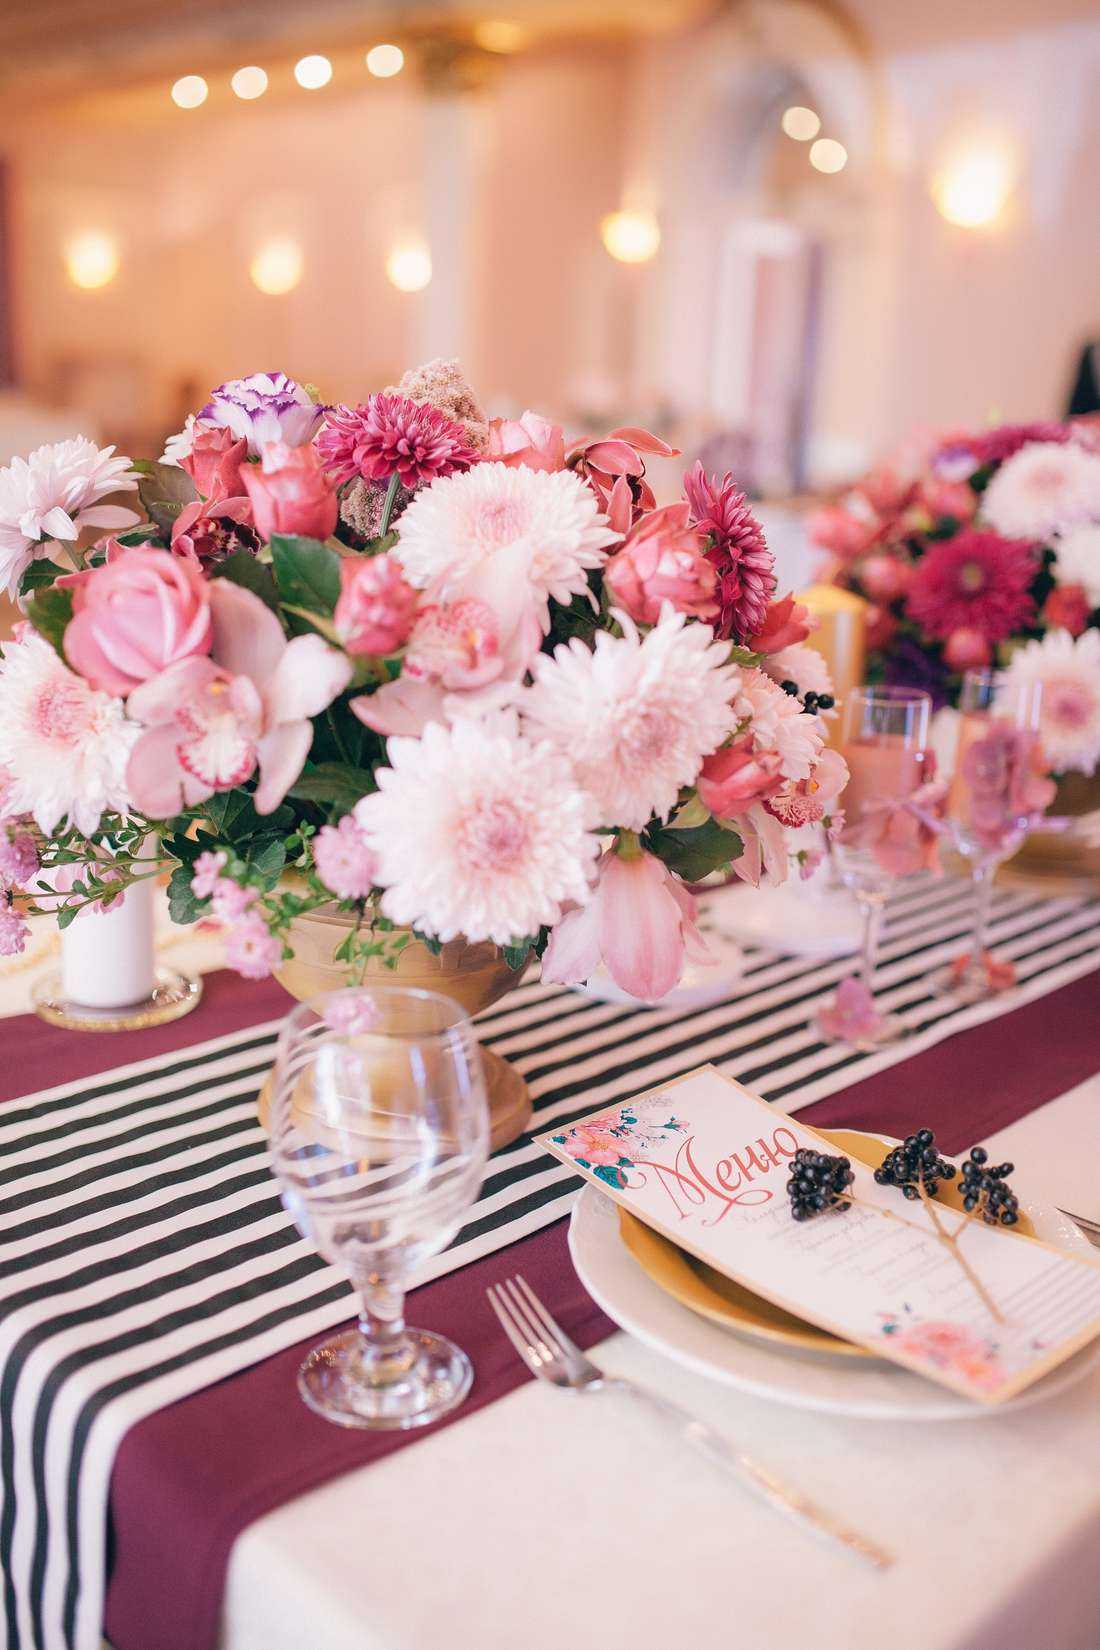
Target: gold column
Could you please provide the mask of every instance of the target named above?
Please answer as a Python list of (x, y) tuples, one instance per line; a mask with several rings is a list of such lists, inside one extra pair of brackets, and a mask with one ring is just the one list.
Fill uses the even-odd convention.
[[(866, 616), (868, 604), (864, 599), (834, 584), (814, 584), (799, 592), (796, 597), (819, 622), (805, 644), (813, 647), (824, 656), (833, 680), (835, 693), (840, 706), (864, 678)], [(831, 724), (831, 743), (838, 742), (841, 719), (837, 718)]]

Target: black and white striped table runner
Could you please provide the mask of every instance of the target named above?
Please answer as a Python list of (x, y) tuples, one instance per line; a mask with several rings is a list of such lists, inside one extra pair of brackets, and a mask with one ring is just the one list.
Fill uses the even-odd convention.
[[(349, 1286), (302, 1242), (280, 1203), (255, 1115), (255, 1093), (271, 1062), (277, 1024), (273, 1022), (0, 1106), (0, 1537), (7, 1650), (99, 1650), (105, 1576), (107, 1495), (119, 1439), (144, 1415), (350, 1316)], [(607, 1003), (539, 982), (520, 987), (479, 1021), (484, 1042), (514, 1062), (531, 1083), (538, 1129), (642, 1090), (710, 1060), (791, 1111), (910, 1055), (958, 1029), (1018, 1006), (1100, 965), (1100, 903), (998, 892), (991, 939), (1017, 965), (1019, 985), (1006, 999), (964, 1011), (930, 995), (928, 974), (956, 953), (969, 927), (966, 889), (946, 880), (906, 887), (891, 905), (879, 977), (885, 1002), (915, 1029), (902, 1048), (865, 1056), (820, 1043), (811, 1024), (816, 1002), (852, 968), (850, 959), (816, 962), (753, 950), (732, 1000), (685, 1013)], [(567, 1212), (580, 1181), (523, 1138), (492, 1158), (481, 1193), (454, 1245), (426, 1269), (424, 1282), (532, 1232)]]

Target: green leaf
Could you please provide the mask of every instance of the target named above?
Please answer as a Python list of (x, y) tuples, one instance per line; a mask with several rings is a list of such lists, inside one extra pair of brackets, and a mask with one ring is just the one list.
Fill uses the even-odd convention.
[(279, 594), (284, 603), (324, 615), (331, 615), (339, 597), (341, 585), (339, 555), (319, 541), (305, 537), (276, 534), (271, 537), (270, 546)]
[(195, 922), (202, 913), (204, 903), (197, 899), (191, 887), (192, 868), (187, 865), (178, 865), (172, 873), (168, 885), (169, 910), (172, 921), (178, 924), (185, 925)]
[(65, 630), (72, 617), (73, 601), (71, 590), (48, 586), (36, 591), (25, 603), (26, 616), (34, 628), (53, 646), (60, 657), (64, 660), (63, 639)]
[(127, 548), (158, 544), (160, 536), (156, 528), (148, 524), (143, 524), (133, 528), (122, 534), (117, 535), (118, 544)]
[(249, 867), (260, 876), (274, 880), (284, 868), (287, 855), (285, 842), (280, 838), (269, 838), (250, 852), (248, 858)]
[(68, 570), (47, 559), (35, 559), (23, 575), (19, 589), (21, 595), (26, 595), (41, 588), (52, 585), (57, 578), (64, 575)]
[(289, 793), (293, 799), (336, 804), (345, 812), (350, 810), (361, 798), (375, 788), (371, 774), (364, 770), (341, 762), (322, 762), (301, 775)]
[(512, 944), (503, 946), (502, 951), (503, 956), (509, 967), (516, 971), (522, 967), (527, 960), (535, 943), (535, 936), (526, 936)]
[(79, 912), (79, 906), (62, 906), (57, 912), (57, 925), (59, 930), (64, 930), (74, 921)]
[(148, 515), (162, 533), (170, 533), (175, 520), (186, 505), (195, 501), (198, 495), (191, 477), (179, 466), (149, 461), (137, 461), (133, 467), (141, 474), (138, 490), (141, 501)]
[(359, 553), (368, 557), (372, 557), (390, 550), (398, 541), (398, 533), (392, 529), (385, 534), (365, 541)]
[(653, 827), (647, 834), (647, 846), (673, 871), (689, 882), (696, 882), (741, 856), (744, 844), (736, 832), (726, 829), (712, 819), (706, 824), (692, 829), (672, 831), (664, 827)]
[(279, 609), (279, 600), (274, 579), (270, 570), (257, 561), (254, 556), (245, 551), (238, 551), (215, 566), (210, 574), (211, 578), (222, 578), (250, 591), (276, 613)]

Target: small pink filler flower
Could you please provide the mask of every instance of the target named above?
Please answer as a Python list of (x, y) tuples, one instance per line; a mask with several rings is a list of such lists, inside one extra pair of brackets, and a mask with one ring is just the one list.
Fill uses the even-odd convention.
[(344, 816), (336, 826), (325, 826), (318, 832), (313, 844), (315, 866), (322, 881), (338, 898), (355, 900), (365, 898), (370, 892), (375, 880), (376, 861), (365, 835), (351, 814)]
[(263, 979), (270, 975), (282, 960), (283, 949), (279, 940), (269, 932), (261, 916), (254, 912), (248, 912), (240, 919), (226, 936), (225, 954), (228, 965), (246, 979)]

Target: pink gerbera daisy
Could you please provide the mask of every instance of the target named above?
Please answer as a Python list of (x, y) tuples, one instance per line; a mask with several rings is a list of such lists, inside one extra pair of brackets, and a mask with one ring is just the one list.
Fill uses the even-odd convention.
[(353, 409), (341, 404), (330, 409), (316, 444), (325, 466), (338, 486), (358, 476), (366, 481), (385, 482), (397, 473), (403, 486), (411, 491), (430, 481), (469, 468), (480, 456), (468, 442), (462, 429), (430, 405), (422, 405), (400, 396), (376, 393)]
[(945, 638), (961, 627), (975, 629), (989, 642), (999, 642), (1024, 627), (1034, 615), (1035, 605), (1029, 588), (1038, 570), (1035, 546), (1024, 541), (1005, 539), (994, 533), (967, 529), (948, 540), (932, 545), (916, 568), (907, 597), (908, 616), (933, 637)]
[(767, 547), (762, 527), (753, 514), (745, 496), (728, 473), (720, 480), (707, 474), (700, 460), (685, 476), (684, 485), (693, 523), (713, 540), (705, 555), (719, 575), (720, 616), (714, 627), (718, 637), (741, 640), (757, 633), (763, 625), (769, 600), (775, 589), (774, 558)]

